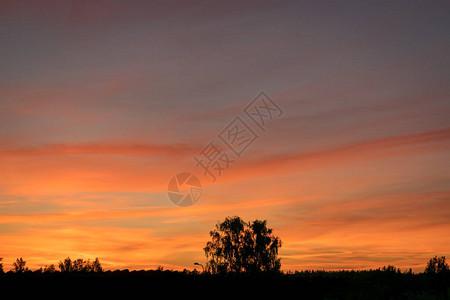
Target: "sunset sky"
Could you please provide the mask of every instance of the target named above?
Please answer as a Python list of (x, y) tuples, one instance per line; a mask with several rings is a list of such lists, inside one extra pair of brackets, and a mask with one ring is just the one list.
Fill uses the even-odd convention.
[[(428, 259), (436, 255), (450, 255), (450, 1), (113, 1), (105, 0), (41, 1), (0, 0), (0, 254), (8, 271), (16, 257), (23, 257), (32, 270), (66, 258), (99, 258), (106, 269), (148, 269), (160, 266), (170, 269), (194, 269), (194, 262), (206, 263), (203, 248), (215, 223), (235, 214), (246, 220), (265, 219), (283, 243), (280, 253), (283, 270), (326, 269), (369, 269), (389, 264), (422, 272)], [(167, 196), (168, 181), (180, 172), (191, 172), (200, 179), (203, 189), (201, 199), (191, 207), (176, 207)], [(259, 136), (239, 157), (220, 143), (219, 134), (238, 116)], [(235, 161), (214, 182), (193, 159), (213, 140)], [(283, 114), (268, 121), (264, 132), (243, 112), (245, 107), (263, 91), (282, 109)]]

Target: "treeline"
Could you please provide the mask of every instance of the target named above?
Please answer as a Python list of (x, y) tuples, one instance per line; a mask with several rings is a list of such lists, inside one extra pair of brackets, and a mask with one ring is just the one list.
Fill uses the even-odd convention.
[[(119, 290), (124, 294), (135, 293), (135, 299), (148, 292), (184, 296), (188, 293), (196, 296), (199, 292), (205, 295), (219, 295), (226, 299), (242, 298), (257, 299), (266, 299), (268, 295), (273, 295), (274, 299), (281, 299), (294, 295), (296, 299), (345, 300), (375, 299), (392, 300), (414, 299), (413, 300), (449, 299), (450, 293), (450, 273), (446, 265), (442, 268), (438, 262), (434, 264), (435, 260), (425, 272), (415, 273), (409, 270), (401, 270), (393, 266), (388, 266), (371, 270), (345, 271), (321, 271), (315, 270), (291, 272), (241, 272), (215, 273), (186, 270), (182, 271), (164, 270), (162, 267), (154, 270), (105, 270), (97, 269), (96, 273), (92, 268), (92, 262), (83, 261), (82, 266), (80, 260), (70, 260), (70, 267), (67, 259), (59, 263), (57, 268), (44, 268), (34, 271), (17, 272), (13, 270), (0, 275), (0, 290), (12, 289), (17, 290), (23, 290), (25, 286), (29, 291), (50, 291), (56, 288), (73, 293), (78, 293), (91, 295), (95, 293), (109, 293), (113, 298)], [(102, 294), (102, 298), (108, 298)]]
[[(104, 271), (99, 258), (95, 258), (92, 262), (90, 259), (85, 260), (80, 258), (72, 260), (69, 256), (67, 258), (59, 262), (57, 267), (53, 264), (44, 266), (33, 272), (44, 273), (52, 273), (56, 272), (67, 273), (100, 273)], [(276, 273), (288, 275), (302, 274), (327, 273), (331, 274), (343, 272), (383, 272), (403, 274), (412, 274), (412, 269), (402, 271), (401, 269), (391, 265), (387, 265), (377, 269), (373, 269), (362, 271), (331, 271), (309, 270), (298, 272), (300, 271), (275, 272)], [(429, 275), (450, 275), (450, 269), (445, 256), (435, 256), (428, 261), (423, 273)], [(17, 258), (13, 264), (10, 272), (15, 273), (20, 273), (31, 272), (27, 266), (26, 261), (21, 258)], [(181, 273), (190, 274), (200, 274), (200, 272), (195, 269), (191, 271), (185, 269)], [(3, 258), (0, 258), (0, 274), (5, 273), (3, 266)], [(122, 272), (126, 273), (131, 272), (127, 269), (120, 271), (121, 270), (109, 271), (110, 272)], [(159, 266), (156, 271), (160, 272), (165, 271), (163, 267)], [(236, 274), (236, 272), (229, 271), (225, 274)], [(273, 272), (259, 272), (262, 273), (275, 273)], [(247, 272), (239, 272), (239, 274), (244, 274)], [(209, 273), (208, 270), (202, 273)], [(171, 270), (168, 272), (177, 272)], [(144, 269), (139, 272), (145, 271)]]
[(165, 270), (161, 266), (154, 270), (103, 270), (99, 259), (91, 260), (66, 258), (55, 265), (46, 266), (34, 271), (29, 271), (23, 258), (18, 258), (14, 263), (12, 269), (0, 275), (0, 290), (4, 288), (13, 288), (22, 289), (27, 286), (29, 290), (49, 290), (57, 288), (74, 292), (80, 291), (84, 294), (94, 292), (109, 292), (116, 296), (116, 291), (134, 292), (138, 295), (150, 291), (160, 291), (173, 293), (190, 291), (196, 294), (200, 291), (207, 295), (213, 295), (218, 293), (222, 296), (229, 294), (233, 296), (246, 294), (251, 298), (267, 298), (267, 295), (276, 293), (276, 299), (294, 294), (300, 299), (395, 299), (450, 299), (450, 270), (445, 258), (436, 256), (428, 261), (426, 268), (420, 273), (413, 273), (411, 269), (403, 270), (390, 265), (370, 270), (330, 271), (310, 270), (291, 272), (234, 272), (216, 273), (185, 270), (181, 271)]
[[(80, 258), (73, 260), (69, 257), (58, 263), (58, 268), (53, 264), (40, 268), (33, 272), (42, 273), (53, 273), (57, 272), (66, 273), (98, 273), (103, 272), (102, 266), (98, 258), (92, 261), (90, 259), (86, 260)], [(24, 273), (31, 272), (27, 266), (26, 261), (21, 258), (17, 258), (9, 272), (16, 273)], [(5, 273), (3, 266), (3, 261), (0, 257), (0, 274)]]

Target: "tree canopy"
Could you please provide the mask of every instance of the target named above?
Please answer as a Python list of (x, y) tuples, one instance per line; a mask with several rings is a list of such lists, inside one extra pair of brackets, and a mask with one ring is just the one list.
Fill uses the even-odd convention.
[(207, 270), (213, 273), (232, 272), (279, 272), (281, 265), (280, 258), (278, 258), (278, 250), (282, 245), (280, 238), (273, 235), (272, 229), (267, 228), (267, 220), (256, 220), (252, 222), (245, 222), (239, 217), (228, 217), (222, 222), (216, 223), (216, 229), (210, 232), (211, 239), (204, 249), (207, 260)]
[(97, 258), (92, 262), (89, 261), (91, 260), (76, 259), (72, 261), (68, 256), (64, 261), (60, 261), (58, 266), (60, 270), (62, 273), (79, 272), (102, 272), (103, 270), (100, 262), (98, 258)]
[(435, 256), (429, 260), (425, 269), (425, 273), (430, 274), (439, 274), (447, 272), (449, 272), (449, 266), (446, 262), (446, 260), (445, 256), (440, 256), (442, 257)]
[(26, 267), (26, 261), (25, 261), (21, 258), (17, 258), (13, 265), (12, 271), (16, 273), (23, 273), (27, 271), (28, 271), (28, 267)]

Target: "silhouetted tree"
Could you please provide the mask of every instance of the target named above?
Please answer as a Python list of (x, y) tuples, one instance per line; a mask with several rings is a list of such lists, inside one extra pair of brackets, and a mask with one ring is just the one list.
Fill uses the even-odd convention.
[(72, 272), (72, 262), (70, 258), (71, 257), (67, 257), (64, 261), (60, 261), (58, 266), (60, 270), (62, 273), (67, 272)]
[(445, 256), (438, 257), (436, 256), (434, 257), (429, 260), (425, 269), (425, 273), (430, 274), (439, 274), (444, 273), (449, 271), (449, 266), (446, 262), (446, 260)]
[(103, 272), (103, 269), (100, 262), (98, 258), (96, 258), (90, 265), (91, 270), (89, 271), (96, 272)]
[(25, 261), (21, 258), (17, 258), (13, 265), (12, 271), (16, 273), (23, 273), (27, 271), (28, 271), (28, 267), (26, 267), (26, 261)]
[(61, 272), (69, 272), (67, 273), (74, 272), (102, 272), (103, 270), (100, 262), (98, 258), (96, 258), (91, 264), (90, 260), (76, 259), (72, 261), (68, 256), (64, 261), (60, 261), (59, 264), (59, 268)]
[(0, 274), (4, 273), (3, 266), (3, 264), (2, 259), (4, 258), (0, 258)]
[(397, 272), (400, 273), (400, 269), (398, 267), (398, 270), (395, 266), (389, 265), (387, 266), (383, 266), (381, 269), (381, 271), (385, 272), (389, 272), (393, 273)]
[(89, 265), (89, 263), (87, 263), (82, 259), (75, 259), (72, 263), (72, 271), (75, 272), (79, 272), (88, 271), (87, 269)]
[(50, 264), (52, 265), (46, 266), (44, 267), (43, 272), (49, 273), (53, 273), (56, 272), (56, 269), (54, 264)]
[(278, 257), (278, 250), (282, 244), (280, 239), (272, 234), (272, 229), (267, 228), (267, 221), (256, 220), (252, 222), (244, 222), (241, 218), (237, 217), (228, 217), (222, 222), (216, 223), (216, 229), (210, 232), (211, 239), (204, 249), (207, 260), (207, 269), (213, 273), (232, 272), (249, 272), (272, 271), (279, 271), (281, 266), (280, 260)]

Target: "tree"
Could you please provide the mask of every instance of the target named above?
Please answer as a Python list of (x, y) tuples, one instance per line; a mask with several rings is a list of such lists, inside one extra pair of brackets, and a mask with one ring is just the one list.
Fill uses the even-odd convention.
[(28, 267), (26, 267), (26, 261), (25, 261), (21, 258), (17, 258), (13, 265), (12, 271), (16, 273), (23, 273), (27, 271), (28, 271)]
[(256, 220), (252, 222), (245, 222), (239, 217), (228, 217), (222, 222), (216, 223), (216, 229), (210, 232), (211, 240), (206, 245), (204, 249), (207, 260), (206, 268), (213, 273), (232, 272), (259, 272), (263, 271), (276, 272), (280, 271), (281, 263), (278, 254), (278, 249), (281, 247), (282, 243), (279, 237), (275, 237), (272, 233), (272, 229), (267, 228), (267, 221)]
[(446, 260), (445, 256), (437, 257), (436, 255), (435, 257), (430, 259), (425, 269), (425, 273), (430, 274), (441, 274), (449, 271), (449, 266), (446, 262)]
[(103, 270), (100, 262), (98, 258), (96, 258), (91, 264), (90, 260), (76, 259), (72, 261), (68, 256), (64, 261), (60, 261), (59, 264), (59, 268), (62, 273), (66, 272), (70, 273), (71, 272), (102, 272)]
[(4, 273), (2, 259), (4, 258), (0, 258), (0, 274)]
[(98, 258), (97, 258), (90, 264), (91, 270), (89, 271), (96, 272), (103, 272), (103, 269), (100, 262)]
[(71, 257), (67, 257), (64, 261), (60, 261), (58, 266), (60, 270), (62, 273), (67, 272), (72, 272), (72, 262), (70, 258)]
[(88, 271), (89, 263), (87, 263), (82, 259), (75, 259), (72, 263), (72, 271), (75, 272), (79, 272)]
[(44, 273), (52, 273), (56, 272), (56, 269), (54, 264), (52, 264), (48, 266), (46, 265), (43, 270)]
[(395, 272), (400, 273), (400, 269), (395, 267), (396, 266), (389, 265), (387, 266), (383, 266), (381, 269), (381, 271), (386, 272), (395, 273), (397, 273)]

